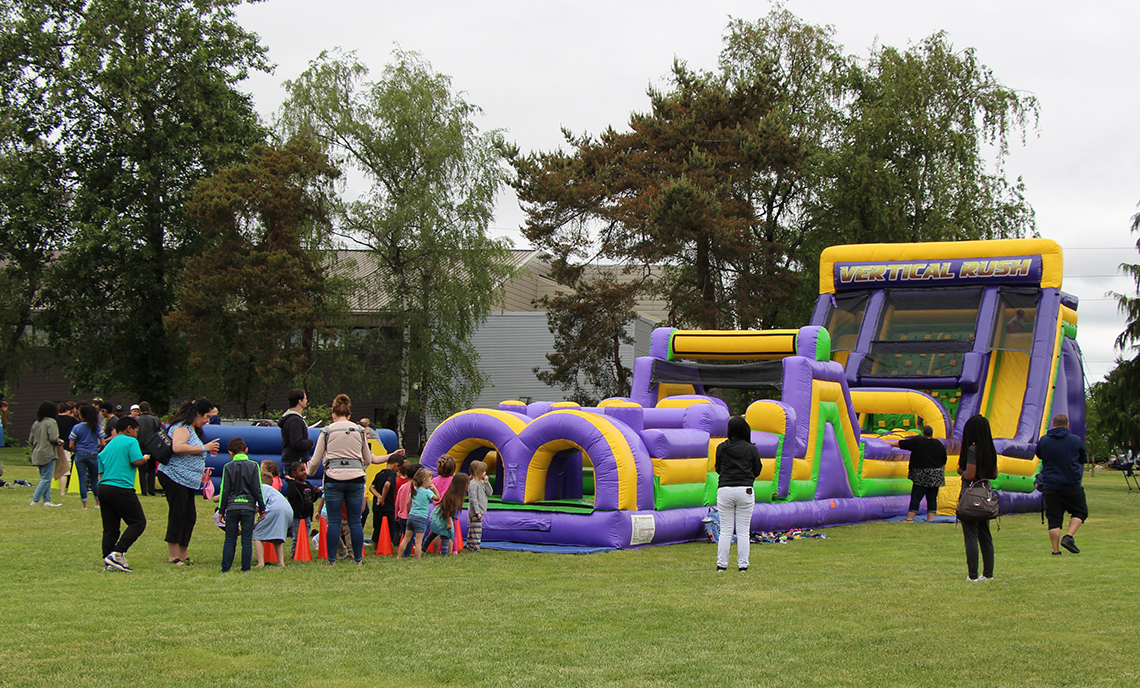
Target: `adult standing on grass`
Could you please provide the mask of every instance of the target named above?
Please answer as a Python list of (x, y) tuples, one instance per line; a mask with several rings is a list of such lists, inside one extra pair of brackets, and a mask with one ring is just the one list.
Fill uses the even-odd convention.
[(8, 423), (7, 416), (9, 406), (5, 399), (4, 395), (0, 393), (0, 447), (5, 447), (4, 438), (4, 430)]
[[(125, 553), (146, 529), (146, 519), (140, 502), (134, 490), (136, 468), (146, 464), (138, 440), (139, 427), (137, 421), (128, 415), (116, 420), (116, 434), (99, 454), (100, 478), (98, 495), (101, 503), (103, 562), (106, 570), (132, 571), (125, 558)], [(120, 532), (120, 521), (127, 523), (125, 532)]]
[(719, 480), (717, 494), (717, 505), (721, 529), (718, 544), (716, 571), (726, 571), (733, 532), (737, 534), (737, 560), (739, 572), (747, 571), (749, 565), (750, 543), (750, 526), (755, 499), (754, 482), (761, 473), (762, 465), (758, 450), (751, 441), (751, 429), (744, 417), (734, 416), (729, 421), (726, 441), (717, 447), (715, 465)]
[(308, 426), (301, 412), (308, 406), (307, 394), (302, 390), (294, 389), (289, 392), (288, 397), (289, 408), (278, 421), (282, 437), (282, 449), (281, 464), (286, 466), (299, 461), (308, 462), (314, 443), (309, 439)]
[(334, 564), (341, 531), (342, 507), (346, 508), (354, 561), (361, 566), (363, 555), (363, 530), (361, 518), (364, 502), (366, 467), (372, 463), (385, 463), (389, 457), (405, 455), (402, 448), (388, 455), (372, 456), (363, 428), (351, 421), (351, 401), (347, 395), (341, 394), (333, 400), (332, 411), (333, 422), (323, 430), (316, 443), (314, 454), (307, 467), (308, 476), (314, 476), (320, 466), (324, 466), (324, 494), (328, 521), (326, 537), (330, 567)]
[[(997, 476), (997, 458), (989, 422), (985, 417), (979, 414), (970, 418), (963, 427), (962, 445), (957, 473), (961, 476), (962, 491), (971, 482), (978, 480), (994, 480)], [(964, 538), (969, 581), (979, 580), (978, 555), (980, 549), (983, 565), (981, 580), (991, 580), (994, 574), (994, 548), (988, 520), (977, 520), (961, 521)]]
[(93, 483), (91, 488), (98, 507), (98, 453), (105, 443), (104, 429), (99, 420), (99, 413), (94, 406), (85, 405), (80, 407), (81, 422), (73, 426), (68, 438), (70, 448), (73, 453), (75, 470), (80, 489), (82, 508), (87, 509), (87, 498), (88, 482)]
[(911, 499), (906, 522), (913, 522), (923, 498), (925, 497), (928, 511), (927, 522), (933, 522), (937, 511), (937, 500), (940, 487), (945, 485), (945, 466), (948, 459), (944, 444), (933, 438), (933, 427), (924, 424), (921, 436), (910, 437), (899, 440), (888, 440), (888, 443), (910, 452), (908, 471), (908, 477), (912, 482)]
[(40, 479), (33, 493), (30, 506), (36, 506), (41, 499), (44, 507), (57, 507), (63, 505), (51, 502), (51, 484), (57, 459), (57, 453), (62, 441), (59, 436), (58, 426), (55, 417), (57, 408), (53, 402), (43, 401), (38, 408), (36, 415), (37, 419), (32, 425), (29, 437), (31, 448), (31, 465), (38, 467)]
[(185, 403), (172, 418), (168, 433), (172, 440), (173, 453), (168, 463), (158, 467), (158, 479), (166, 495), (169, 510), (168, 523), (165, 539), (168, 545), (168, 562), (177, 565), (186, 565), (194, 563), (188, 553), (188, 547), (196, 522), (196, 510), (195, 497), (203, 481), (206, 453), (218, 451), (219, 443), (217, 439), (205, 442), (202, 428), (208, 421), (208, 414), (215, 406), (205, 398), (195, 401)]
[[(74, 426), (80, 422), (77, 416), (77, 409), (74, 401), (67, 401), (58, 403), (56, 420), (58, 425), (60, 439), (64, 439), (64, 447), (68, 446), (68, 439)], [(70, 457), (64, 452), (59, 458), (55, 472), (56, 477), (59, 481), (61, 498), (66, 495), (69, 481)]]
[[(140, 446), (144, 446), (155, 434), (163, 431), (161, 421), (151, 413), (150, 404), (146, 401), (141, 401), (138, 405), (139, 415), (135, 417), (139, 427), (138, 438)], [(155, 486), (157, 466), (157, 462), (151, 457), (140, 470), (140, 487), (144, 495), (154, 496), (156, 492)]]
[[(1040, 482), (1045, 501), (1045, 509), (1053, 555), (1060, 555), (1059, 546), (1075, 554), (1080, 552), (1073, 537), (1081, 525), (1088, 517), (1087, 503), (1082, 484), (1083, 466), (1087, 459), (1084, 439), (1069, 432), (1069, 418), (1063, 414), (1057, 414), (1053, 419), (1052, 427), (1037, 443), (1036, 454), (1041, 460)], [(1060, 535), (1063, 517), (1066, 510), (1071, 515), (1066, 535)]]

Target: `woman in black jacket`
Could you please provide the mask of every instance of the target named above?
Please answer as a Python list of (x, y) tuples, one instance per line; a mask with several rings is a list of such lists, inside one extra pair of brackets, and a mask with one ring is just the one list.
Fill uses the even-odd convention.
[(750, 525), (755, 499), (753, 483), (760, 476), (762, 464), (757, 448), (751, 441), (751, 429), (744, 417), (736, 416), (730, 419), (728, 426), (728, 439), (717, 447), (715, 465), (719, 480), (717, 494), (717, 504), (721, 529), (717, 557), (717, 571), (727, 570), (732, 534), (737, 533), (737, 562), (739, 571), (746, 571), (749, 565)]

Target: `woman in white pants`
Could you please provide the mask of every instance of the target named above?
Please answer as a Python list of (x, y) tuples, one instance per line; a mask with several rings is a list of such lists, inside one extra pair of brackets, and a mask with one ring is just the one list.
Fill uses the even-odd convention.
[(730, 419), (728, 426), (728, 439), (717, 447), (715, 469), (719, 477), (717, 500), (720, 525), (717, 558), (717, 572), (727, 570), (732, 534), (737, 533), (737, 562), (739, 571), (746, 571), (749, 566), (750, 525), (755, 499), (753, 482), (760, 476), (762, 466), (757, 447), (751, 443), (751, 429), (744, 417), (736, 416)]

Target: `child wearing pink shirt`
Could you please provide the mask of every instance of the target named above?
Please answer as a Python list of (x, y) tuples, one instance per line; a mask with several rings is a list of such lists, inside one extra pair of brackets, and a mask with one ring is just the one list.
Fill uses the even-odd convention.
[(411, 462), (404, 465), (400, 472), (405, 477), (406, 481), (398, 487), (395, 502), (395, 517), (398, 534), (393, 536), (397, 542), (401, 541), (406, 528), (409, 511), (409, 497), (412, 484), (411, 479), (422, 466), (417, 462)]
[(432, 483), (437, 489), (440, 495), (445, 494), (453, 479), (457, 466), (455, 459), (447, 454), (445, 454), (439, 458), (437, 465), (437, 477), (433, 478)]

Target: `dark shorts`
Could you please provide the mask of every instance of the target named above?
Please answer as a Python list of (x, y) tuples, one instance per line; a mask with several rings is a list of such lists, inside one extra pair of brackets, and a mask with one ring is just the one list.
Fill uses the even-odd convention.
[(1057, 529), (1062, 527), (1064, 513), (1068, 512), (1071, 516), (1083, 520), (1087, 520), (1088, 512), (1084, 490), (1082, 489), (1073, 490), (1044, 490), (1045, 508), (1045, 513), (1049, 529)]

